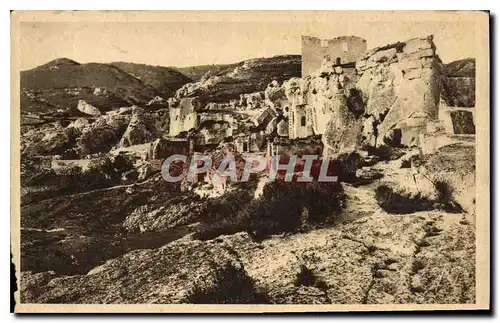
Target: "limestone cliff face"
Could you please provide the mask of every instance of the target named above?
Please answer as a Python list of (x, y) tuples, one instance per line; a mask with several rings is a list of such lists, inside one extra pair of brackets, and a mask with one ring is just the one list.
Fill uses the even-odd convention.
[(353, 113), (348, 110), (347, 105), (347, 99), (342, 90), (339, 90), (332, 99), (332, 109), (322, 137), (322, 141), (324, 145), (323, 155), (328, 156), (334, 156), (338, 154), (350, 151), (354, 151), (359, 146), (360, 140), (361, 128), (362, 124), (360, 119), (355, 117)]
[[(295, 133), (297, 138), (312, 135), (322, 135), (325, 155), (335, 155), (349, 152), (364, 146), (393, 145), (418, 146), (420, 134), (426, 131), (427, 122), (438, 119), (439, 103), (442, 86), (442, 64), (436, 53), (432, 35), (424, 38), (417, 38), (373, 49), (358, 61), (355, 69), (344, 66), (336, 66), (326, 60), (317, 73), (301, 78), (293, 78), (284, 82), (281, 87), (273, 83), (265, 90), (267, 104), (274, 109), (282, 109), (290, 122), (290, 134)], [(304, 108), (307, 124), (311, 129), (296, 130), (300, 126), (297, 111)]]
[(357, 87), (362, 93), (366, 107), (365, 112), (365, 123), (363, 133), (367, 144), (377, 146), (384, 144), (399, 144), (410, 146), (418, 145), (418, 137), (426, 125), (428, 121), (437, 119), (441, 86), (441, 65), (440, 60), (436, 54), (432, 36), (424, 38), (416, 38), (403, 43), (398, 43), (369, 51), (366, 56), (356, 63), (359, 76)]

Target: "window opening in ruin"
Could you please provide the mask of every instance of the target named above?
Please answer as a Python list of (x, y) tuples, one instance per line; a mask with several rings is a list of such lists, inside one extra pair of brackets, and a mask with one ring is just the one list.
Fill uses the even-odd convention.
[(343, 50), (344, 52), (348, 52), (348, 46), (347, 42), (343, 42), (342, 45)]
[(248, 144), (249, 143), (245, 142), (243, 144), (243, 151), (246, 152), (248, 151)]
[(337, 57), (335, 63), (336, 61), (336, 65), (340, 65), (341, 63), (341, 58), (339, 57)]
[(300, 123), (301, 121), (301, 126), (304, 126), (302, 127), (306, 126), (306, 118), (307, 117), (303, 116), (302, 115), (301, 119)]

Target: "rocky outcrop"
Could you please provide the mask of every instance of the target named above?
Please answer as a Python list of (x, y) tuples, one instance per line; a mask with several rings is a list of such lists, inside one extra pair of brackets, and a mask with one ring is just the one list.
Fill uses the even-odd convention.
[(77, 150), (81, 156), (103, 152), (108, 152), (116, 145), (127, 124), (127, 119), (130, 120), (129, 117), (118, 117), (120, 118), (104, 117), (100, 118), (88, 126), (84, 128), (80, 137), (77, 142)]
[(123, 147), (150, 142), (168, 132), (169, 122), (168, 111), (164, 109), (149, 112), (137, 107), (124, 107), (93, 118), (79, 118), (71, 122), (64, 128), (60, 122), (50, 123), (26, 127), (21, 136), (21, 147), (24, 152), (31, 155), (50, 155), (61, 154), (66, 155), (67, 151), (72, 150), (72, 156), (68, 159), (82, 158), (90, 154), (109, 152), (114, 147)]
[(187, 97), (199, 97), (203, 106), (210, 102), (218, 103), (227, 102), (240, 99), (240, 95), (265, 90), (268, 84), (274, 80), (281, 82), (292, 77), (300, 76), (301, 63), (300, 56), (296, 55), (286, 55), (267, 58), (262, 58), (247, 60), (226, 69), (215, 74), (202, 79), (198, 82), (186, 84), (176, 92), (176, 97), (180, 98)]
[(68, 128), (75, 128), (76, 130), (81, 132), (83, 129), (89, 125), (89, 121), (85, 118), (78, 118), (78, 119), (72, 122), (68, 125)]
[(161, 159), (167, 157), (167, 153), (169, 152), (168, 142), (167, 140), (162, 138), (159, 138), (152, 142), (148, 153), (148, 159), (154, 159), (152, 160)]
[(475, 214), (476, 187), (475, 156), (475, 148), (474, 144), (466, 146), (460, 143), (456, 143), (441, 148), (431, 154), (415, 157), (413, 163), (421, 176), (432, 182), (434, 186), (440, 185), (443, 194), (448, 198), (453, 200), (459, 204), (461, 208), (471, 214)]
[[(274, 111), (279, 111), (279, 116), (269, 123), (265, 132), (269, 133), (278, 128), (279, 122), (283, 127), (280, 136), (287, 136), (292, 139), (310, 137), (316, 135), (321, 135), (324, 146), (323, 155), (338, 156), (339, 154), (351, 152), (359, 148), (361, 143), (362, 120), (361, 115), (364, 109), (361, 97), (355, 86), (357, 77), (354, 68), (333, 66), (327, 62), (319, 72), (303, 78), (293, 78), (280, 84), (273, 82), (269, 84), (265, 91), (265, 104)], [(285, 129), (286, 125), (290, 129)]]
[(357, 83), (357, 88), (362, 92), (365, 103), (365, 119), (364, 134), (366, 143), (373, 146), (379, 146), (384, 144), (414, 146), (418, 144), (419, 134), (425, 129), (427, 122), (438, 118), (439, 97), (441, 89), (441, 75), (440, 60), (436, 54), (432, 36), (424, 38), (417, 38), (383, 47), (370, 50), (367, 55), (355, 64), (360, 76)]
[(332, 227), (284, 236), (272, 236), (262, 241), (255, 241), (246, 233), (239, 233), (204, 242), (182, 239), (159, 248), (136, 250), (108, 261), (83, 275), (57, 277), (53, 272), (36, 273), (22, 272), (21, 299), (28, 303), (252, 303), (297, 304), (450, 304), (475, 302), (475, 228), (473, 218), (440, 212), (421, 212), (405, 215), (390, 215), (371, 205), (369, 215)]
[(322, 137), (322, 141), (324, 146), (323, 154), (324, 156), (337, 157), (343, 153), (352, 152), (359, 148), (361, 141), (361, 136), (362, 122), (361, 118), (357, 118), (348, 108), (347, 101), (343, 90), (339, 89), (337, 93), (333, 96), (331, 106), (332, 108), (331, 113)]
[(52, 278), (50, 272), (32, 275), (24, 273), (21, 297), (23, 303), (81, 303), (88, 304), (141, 303), (171, 304), (182, 303), (250, 303), (263, 302), (254, 289), (253, 282), (246, 274), (242, 265), (230, 251), (216, 244), (193, 241), (194, 242), (175, 242), (160, 248), (151, 250), (146, 249), (133, 251), (122, 256), (108, 261), (104, 264), (93, 269), (85, 275), (67, 276)]
[(98, 109), (103, 113), (126, 105), (145, 105), (157, 95), (162, 95), (159, 91), (148, 84), (112, 65), (97, 63), (80, 64), (66, 59), (58, 59), (43, 65), (27, 71), (22, 71), (20, 77), (22, 93), (21, 110), (25, 113), (35, 113), (44, 114), (48, 112), (54, 115), (71, 115), (82, 116), (77, 108), (81, 99)]
[(35, 127), (21, 134), (21, 152), (25, 155), (50, 155), (61, 154), (72, 145), (74, 138), (74, 131), (71, 129), (66, 129), (58, 122), (44, 125), (40, 127)]

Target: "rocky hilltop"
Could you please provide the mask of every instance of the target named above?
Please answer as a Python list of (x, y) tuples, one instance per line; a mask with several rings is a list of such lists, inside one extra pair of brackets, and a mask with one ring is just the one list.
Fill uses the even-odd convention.
[(222, 71), (227, 69), (236, 67), (240, 63), (235, 63), (231, 64), (222, 64), (202, 65), (183, 67), (172, 67), (188, 77), (194, 81), (199, 81), (202, 77), (216, 74)]
[(247, 60), (220, 71), (214, 75), (208, 74), (197, 82), (187, 84), (176, 92), (176, 98), (197, 97), (205, 104), (209, 102), (216, 103), (227, 102), (235, 99), (239, 99), (241, 94), (256, 92), (265, 90), (268, 84), (273, 81), (281, 82), (292, 77), (300, 76), (301, 62), (299, 55), (286, 55), (267, 58), (263, 58)]

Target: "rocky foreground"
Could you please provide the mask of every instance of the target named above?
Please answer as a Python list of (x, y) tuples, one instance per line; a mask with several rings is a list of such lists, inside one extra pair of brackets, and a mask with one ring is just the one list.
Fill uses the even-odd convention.
[(287, 236), (276, 236), (261, 242), (255, 242), (246, 233), (224, 236), (208, 242), (192, 241), (177, 241), (156, 249), (135, 250), (95, 268), (84, 275), (56, 277), (54, 272), (31, 274), (23, 273), (22, 302), (63, 303), (257, 303), (357, 304), (392, 303), (475, 303), (475, 241), (473, 219), (440, 212), (423, 212), (407, 215), (390, 215), (378, 212), (371, 216), (358, 219), (346, 225)]
[[(474, 187), (467, 174), (472, 170), (469, 151), (463, 147), (452, 147), (417, 162), (411, 151), (396, 160), (379, 162), (358, 171), (358, 177), (367, 181), (342, 185), (347, 199), (343, 209), (334, 223), (321, 227), (303, 227), (299, 231), (272, 235), (259, 240), (246, 232), (223, 235), (207, 241), (198, 241), (189, 229), (177, 235), (178, 240), (168, 243), (169, 238), (177, 239), (171, 232), (160, 237), (154, 233), (168, 232), (162, 218), (175, 214), (174, 210), (164, 211), (164, 206), (151, 207), (132, 225), (142, 227), (144, 241), (140, 244), (129, 236), (128, 247), (115, 252), (115, 258), (104, 261), (109, 244), (120, 245), (119, 239), (102, 240), (92, 248), (81, 244), (78, 250), (88, 248), (87, 253), (104, 251), (101, 260), (85, 259), (96, 264), (87, 271), (68, 275), (55, 271), (40, 271), (35, 262), (29, 271), (22, 271), (21, 297), (23, 302), (60, 303), (219, 303), (332, 304), (423, 303), (475, 303), (475, 216), (472, 210), (474, 201), (468, 191)], [(434, 179), (435, 169), (448, 163), (455, 179), (449, 190), (449, 199), (462, 201), (458, 209), (447, 209), (438, 205), (440, 200), (432, 197), (436, 192), (427, 178)], [(416, 201), (415, 210), (399, 214), (389, 212), (377, 192), (379, 187), (384, 185), (405, 192), (408, 201)], [(117, 208), (116, 217), (105, 222), (129, 224), (120, 214), (135, 214), (127, 209)], [(72, 235), (46, 246), (46, 253), (65, 243)], [(410, 156), (419, 167), (406, 168), (405, 161)], [(92, 220), (90, 213), (77, 218), (84, 228), (86, 219)], [(58, 226), (45, 221), (45, 233)], [(124, 194), (132, 197), (140, 191), (137, 185), (134, 190)], [(70, 243), (62, 252), (68, 254), (72, 252)], [(386, 175), (382, 177), (372, 175), (383, 171)], [(156, 227), (150, 218), (157, 218)], [(431, 199), (435, 204), (425, 206)], [(195, 223), (199, 217), (186, 222)], [(170, 227), (179, 227), (172, 222)], [(124, 205), (129, 203), (122, 199)]]

